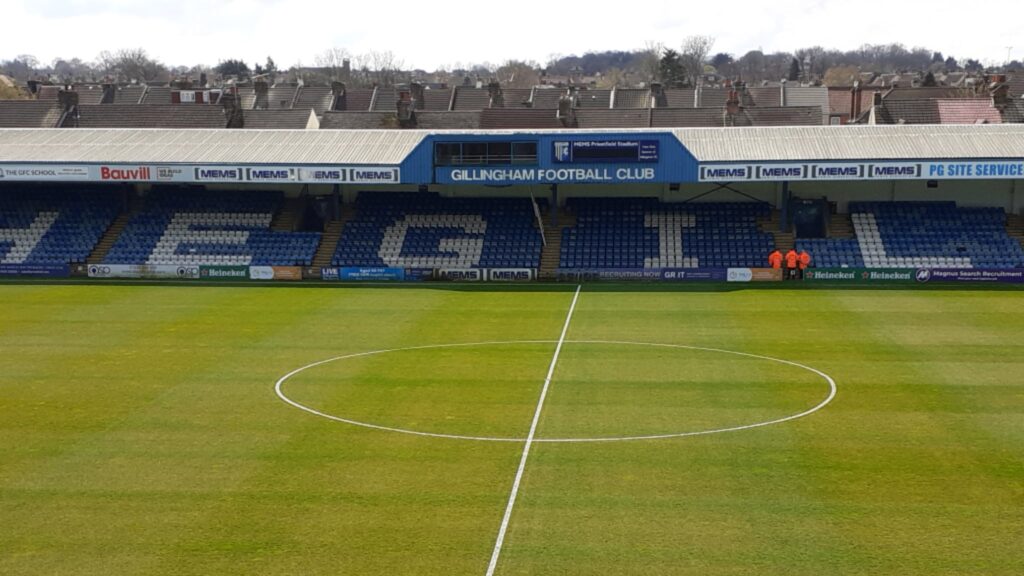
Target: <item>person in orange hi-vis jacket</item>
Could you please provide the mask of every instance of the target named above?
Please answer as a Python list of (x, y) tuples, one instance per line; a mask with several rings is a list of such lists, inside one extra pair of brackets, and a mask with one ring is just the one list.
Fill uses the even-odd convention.
[(785, 263), (786, 267), (785, 276), (788, 281), (796, 278), (799, 256), (795, 249), (791, 248), (785, 255)]
[(768, 256), (768, 260), (769, 266), (773, 269), (782, 269), (783, 257), (781, 253), (778, 249), (774, 249)]
[(805, 272), (811, 263), (811, 257), (809, 253), (805, 250), (801, 250), (798, 255), (799, 259), (798, 265), (799, 269), (799, 277), (802, 281), (805, 276)]

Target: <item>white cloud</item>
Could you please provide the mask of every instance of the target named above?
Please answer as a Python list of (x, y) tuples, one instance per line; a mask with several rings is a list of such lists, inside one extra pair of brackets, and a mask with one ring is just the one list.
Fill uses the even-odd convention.
[(1012, 57), (1024, 59), (1024, 39), (1019, 33), (1021, 8), (1018, 0), (989, 0), (979, 12), (963, 13), (963, 2), (933, 0), (926, 5), (880, 0), (845, 2), (819, 0), (729, 1), (717, 3), (689, 3), (667, 0), (615, 4), (541, 1), (493, 2), (450, 0), (444, 3), (404, 2), (357, 2), (305, 0), (146, 0), (6, 0), (4, 33), (0, 38), (0, 59), (28, 52), (46, 63), (59, 56), (92, 59), (101, 51), (140, 46), (165, 63), (190, 65), (234, 58), (261, 63), (269, 54), (283, 67), (300, 62), (311, 64), (316, 54), (336, 45), (354, 53), (390, 49), (409, 66), (430, 70), (442, 65), (488, 61), (496, 63), (512, 58), (544, 61), (552, 54), (578, 54), (595, 50), (640, 48), (650, 39), (676, 47), (686, 35), (703, 34), (717, 38), (715, 49), (740, 55), (748, 50), (785, 51), (815, 45), (849, 50), (863, 44), (900, 42), (908, 46), (923, 46), (962, 58), (975, 57), (995, 63), (1005, 60), (1008, 46), (1018, 43)]

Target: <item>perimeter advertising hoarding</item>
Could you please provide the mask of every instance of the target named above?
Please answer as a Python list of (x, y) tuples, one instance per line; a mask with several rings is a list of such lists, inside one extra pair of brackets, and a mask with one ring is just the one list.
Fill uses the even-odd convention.
[(556, 274), (560, 280), (583, 281), (632, 281), (636, 280), (647, 281), (727, 281), (729, 276), (727, 268), (711, 268), (709, 269), (559, 269)]
[(783, 280), (782, 269), (762, 268), (730, 268), (727, 272), (727, 282), (734, 282), (745, 283), (754, 282), (779, 282)]
[(26, 264), (0, 264), (0, 276), (22, 276), (45, 277), (66, 277), (70, 276), (70, 267), (66, 265)]
[(302, 268), (297, 266), (249, 266), (249, 278), (253, 280), (295, 281), (302, 280)]
[(440, 269), (437, 273), (438, 280), (446, 281), (465, 282), (480, 282), (486, 280), (486, 270), (482, 269)]
[(805, 272), (805, 281), (814, 282), (853, 283), (911, 282), (916, 281), (916, 269), (875, 269), (853, 268), (808, 268)]
[(131, 265), (97, 264), (88, 266), (88, 277), (93, 278), (151, 279), (200, 279), (200, 268), (196, 265)]
[(345, 281), (401, 281), (406, 279), (405, 268), (373, 267), (344, 267), (339, 270), (338, 279)]
[(216, 281), (227, 281), (250, 280), (249, 266), (240, 265), (202, 265), (199, 272), (201, 280)]
[(916, 273), (916, 280), (921, 283), (934, 282), (975, 282), (998, 283), (1024, 283), (1024, 269), (919, 269)]
[(534, 270), (530, 269), (487, 269), (487, 280), (490, 282), (516, 282), (529, 281), (535, 278)]

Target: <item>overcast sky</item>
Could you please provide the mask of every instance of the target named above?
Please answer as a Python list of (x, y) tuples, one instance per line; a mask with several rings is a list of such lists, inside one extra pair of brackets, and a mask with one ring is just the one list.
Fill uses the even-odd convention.
[(866, 43), (901, 42), (909, 47), (922, 46), (962, 59), (973, 56), (987, 63), (1004, 63), (1011, 45), (1013, 59), (1024, 59), (1024, 1), (1005, 0), (902, 2), (898, 0), (730, 0), (692, 3), (684, 0), (609, 1), (595, 0), (452, 0), (407, 2), (392, 0), (3, 0), (0, 60), (30, 53), (46, 64), (57, 57), (93, 60), (100, 51), (143, 46), (151, 55), (169, 65), (216, 64), (220, 59), (241, 58), (251, 65), (272, 56), (280, 68), (300, 63), (312, 66), (315, 55), (335, 46), (354, 53), (390, 49), (410, 68), (432, 70), (457, 64), (529, 59), (544, 63), (553, 54), (565, 55), (612, 49), (631, 50), (655, 40), (674, 48), (686, 35), (701, 34), (716, 38), (715, 50), (741, 55), (749, 50), (788, 51), (815, 45), (849, 50)]

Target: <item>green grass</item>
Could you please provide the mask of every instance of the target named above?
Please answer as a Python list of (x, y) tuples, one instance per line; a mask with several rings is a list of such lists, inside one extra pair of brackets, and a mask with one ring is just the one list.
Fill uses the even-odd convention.
[[(367, 429), (315, 417), (285, 404), (274, 395), (273, 382), (296, 367), (340, 355), (435, 344), (540, 340), (545, 342), (401, 351), (341, 360), (304, 371), (285, 384), (287, 395), (320, 411), (377, 424), (448, 434), (525, 438), (572, 295), (572, 286), (473, 289), (357, 287), (333, 288), (0, 284), (0, 574), (292, 574), (483, 575), (521, 454), (522, 444), (425, 438)], [(824, 370), (839, 382), (835, 402), (804, 419), (754, 430), (665, 440), (590, 444), (534, 444), (497, 573), (524, 574), (1024, 574), (1024, 295), (1021, 291), (756, 289), (729, 291), (595, 285), (581, 295), (539, 424), (538, 438), (667, 434), (751, 423), (803, 411), (824, 399), (829, 387), (815, 374), (772, 362), (691, 349), (574, 343), (586, 340), (646, 342), (725, 349), (787, 359)]]

